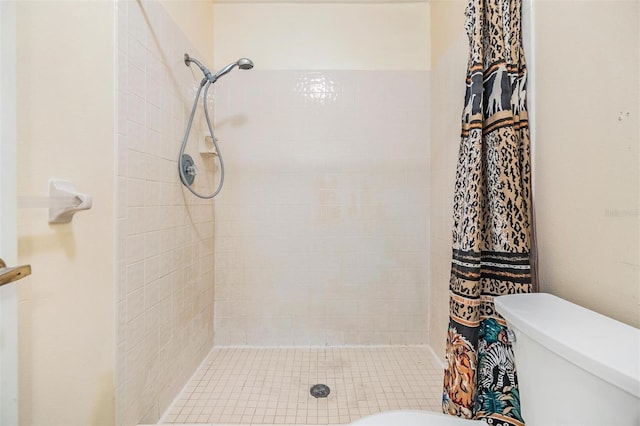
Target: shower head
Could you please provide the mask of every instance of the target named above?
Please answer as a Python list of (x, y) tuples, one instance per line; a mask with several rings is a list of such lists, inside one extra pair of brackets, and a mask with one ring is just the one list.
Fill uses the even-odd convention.
[(226, 74), (230, 72), (234, 67), (238, 66), (238, 68), (245, 70), (254, 68), (253, 62), (247, 58), (240, 58), (237, 62), (229, 64), (219, 71), (210, 79), (211, 83), (214, 83), (217, 79)]
[(214, 75), (201, 63), (197, 60), (184, 53), (184, 61), (187, 66), (190, 66), (191, 63), (195, 63), (201, 70), (205, 76), (206, 80), (203, 80), (203, 85), (207, 79), (210, 83), (214, 83), (219, 78), (224, 75), (228, 73), (236, 66), (241, 69), (245, 70), (254, 68), (253, 62), (247, 58), (241, 58), (236, 62), (228, 65), (219, 71)]
[(253, 62), (250, 59), (246, 58), (242, 58), (237, 61), (237, 63), (239, 68), (245, 70), (252, 69), (254, 66)]

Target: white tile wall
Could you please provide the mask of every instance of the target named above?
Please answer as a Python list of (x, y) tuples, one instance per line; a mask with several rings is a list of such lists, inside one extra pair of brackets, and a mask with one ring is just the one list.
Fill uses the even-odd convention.
[[(141, 422), (155, 423), (179, 392), (211, 348), (213, 341), (213, 202), (198, 200), (180, 186), (177, 175), (177, 157), (187, 117), (200, 76), (185, 66), (182, 58), (185, 52), (199, 56), (181, 31), (156, 1), (117, 1), (117, 33), (118, 42), (117, 71), (118, 78), (117, 91), (118, 118), (116, 139), (118, 163), (117, 174), (118, 259), (116, 403), (118, 424), (129, 425)], [(214, 183), (213, 168), (205, 166), (196, 152), (197, 139), (191, 138), (188, 150), (199, 164), (198, 189), (206, 192)], [(200, 113), (194, 126), (193, 135), (201, 135), (203, 131)]]
[(216, 127), (227, 170), (225, 188), (216, 201), (216, 276), (215, 345), (262, 345), (426, 344), (427, 318), (429, 119), (429, 73), (392, 71), (265, 71), (258, 62), (252, 71), (234, 71), (216, 84)]

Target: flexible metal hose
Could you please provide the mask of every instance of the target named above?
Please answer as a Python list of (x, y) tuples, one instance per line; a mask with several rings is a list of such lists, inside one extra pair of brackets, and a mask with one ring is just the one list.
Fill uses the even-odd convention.
[[(192, 194), (202, 199), (210, 199), (216, 196), (222, 188), (224, 181), (224, 164), (221, 152), (218, 146), (213, 130), (207, 106), (207, 100), (208, 92), (211, 82), (205, 77), (200, 84), (193, 104), (180, 150), (178, 162), (179, 175), (182, 183)], [(205, 113), (205, 117), (209, 132), (212, 138), (218, 157), (220, 165), (220, 178), (216, 189), (211, 195), (202, 195), (195, 191), (188, 182), (187, 178), (185, 174), (183, 157), (199, 100), (203, 88), (204, 86), (203, 101), (203, 108)]]

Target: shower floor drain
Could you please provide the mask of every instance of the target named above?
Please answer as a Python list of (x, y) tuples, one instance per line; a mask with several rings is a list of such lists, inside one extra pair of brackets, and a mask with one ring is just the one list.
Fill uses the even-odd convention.
[(325, 398), (329, 395), (330, 391), (330, 389), (327, 385), (321, 384), (316, 384), (311, 387), (310, 392), (311, 395), (316, 398)]

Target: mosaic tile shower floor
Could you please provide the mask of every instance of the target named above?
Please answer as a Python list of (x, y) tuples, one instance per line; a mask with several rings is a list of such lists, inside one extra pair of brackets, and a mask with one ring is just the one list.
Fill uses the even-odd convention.
[[(428, 348), (420, 346), (395, 347), (317, 348), (214, 348), (178, 398), (163, 417), (162, 424), (237, 425), (296, 424), (319, 425), (347, 424), (362, 417), (388, 410), (409, 409), (440, 411), (442, 380), (442, 369)], [(328, 385), (331, 391), (327, 398), (316, 399), (310, 395), (310, 386), (321, 383)]]

